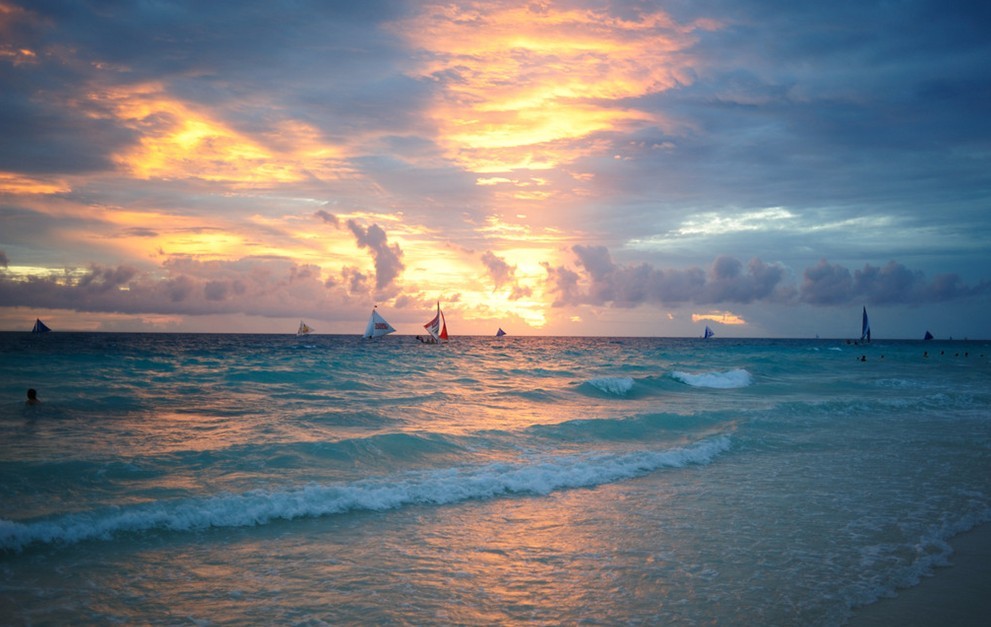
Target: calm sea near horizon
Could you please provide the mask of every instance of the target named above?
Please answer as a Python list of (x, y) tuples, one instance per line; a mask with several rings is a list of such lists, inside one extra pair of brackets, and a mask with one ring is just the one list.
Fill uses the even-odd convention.
[[(916, 583), (950, 558), (949, 539), (991, 519), (991, 341), (885, 341), (856, 346), (839, 340), (505, 337), (454, 337), (448, 345), (424, 346), (411, 337), (172, 334), (0, 333), (0, 623), (7, 624), (667, 624), (840, 625), (854, 609)], [(26, 389), (37, 388), (41, 405), (25, 405)]]

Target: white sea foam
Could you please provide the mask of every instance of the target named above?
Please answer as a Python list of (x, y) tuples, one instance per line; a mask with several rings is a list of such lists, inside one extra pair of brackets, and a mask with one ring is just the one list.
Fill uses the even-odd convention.
[(671, 373), (671, 377), (686, 384), (696, 387), (729, 389), (746, 387), (752, 385), (753, 377), (749, 372), (743, 369), (734, 369), (729, 371), (700, 373), (690, 373), (675, 371)]
[(167, 501), (59, 516), (50, 520), (24, 523), (0, 519), (0, 550), (17, 551), (34, 544), (71, 544), (88, 540), (107, 540), (120, 533), (152, 531), (187, 531), (218, 527), (247, 527), (265, 524), (274, 520), (329, 515), (358, 510), (387, 510), (413, 504), (450, 504), (472, 499), (483, 499), (514, 494), (547, 494), (557, 490), (598, 485), (642, 475), (660, 469), (708, 463), (730, 447), (730, 437), (722, 435), (697, 442), (687, 447), (653, 451), (575, 456), (554, 456), (527, 464), (498, 463), (475, 467), (441, 469), (334, 485), (310, 485), (283, 491), (260, 490), (195, 499)]
[(628, 394), (634, 386), (634, 380), (630, 377), (605, 377), (589, 380), (588, 384), (604, 392), (615, 395), (620, 396)]

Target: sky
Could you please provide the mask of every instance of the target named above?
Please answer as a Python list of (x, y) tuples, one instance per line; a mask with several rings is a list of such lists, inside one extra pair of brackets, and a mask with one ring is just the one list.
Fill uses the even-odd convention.
[(319, 333), (361, 333), (373, 306), (402, 334), (420, 334), (440, 302), (452, 336), (492, 334), (590, 336), (699, 336), (708, 324), (719, 337), (859, 337), (862, 306), (870, 311), (874, 338), (991, 338), (991, 4), (979, 1), (586, 0), (511, 2), (239, 0), (235, 2), (0, 0), (0, 330), (28, 331), (38, 316), (55, 330), (293, 333), (302, 319)]

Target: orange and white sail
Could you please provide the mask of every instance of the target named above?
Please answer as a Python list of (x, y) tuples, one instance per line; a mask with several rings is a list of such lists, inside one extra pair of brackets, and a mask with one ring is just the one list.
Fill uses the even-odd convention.
[(437, 306), (437, 311), (435, 317), (427, 323), (424, 326), (435, 342), (446, 341), (448, 340), (448, 335), (445, 318), (438, 301)]

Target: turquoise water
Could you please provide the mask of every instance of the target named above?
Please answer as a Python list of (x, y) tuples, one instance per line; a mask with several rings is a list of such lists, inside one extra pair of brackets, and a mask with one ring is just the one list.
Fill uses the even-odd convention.
[[(875, 342), (867, 347), (831, 340), (459, 337), (439, 347), (395, 335), (371, 341), (345, 336), (49, 334), (0, 333), (0, 618), (7, 623), (388, 624), (843, 624), (852, 609), (916, 582), (949, 559), (948, 539), (991, 518), (991, 344), (984, 342)], [(42, 405), (24, 405), (28, 387), (37, 388)]]

